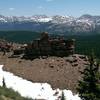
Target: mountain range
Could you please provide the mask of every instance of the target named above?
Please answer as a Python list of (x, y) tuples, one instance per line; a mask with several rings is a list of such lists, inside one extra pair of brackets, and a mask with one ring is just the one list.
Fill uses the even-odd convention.
[(88, 14), (84, 14), (86, 15), (83, 15), (77, 18), (70, 16), (63, 16), (57, 15), (53, 16), (39, 15), (35, 15), (30, 17), (20, 16), (21, 17), (15, 16), (6, 16), (0, 15), (0, 31), (6, 31), (10, 30), (9, 31), (13, 30), (20, 31), (34, 31), (39, 32), (46, 31), (50, 33), (55, 33), (72, 34), (78, 34), (82, 33), (87, 34), (92, 33), (90, 34), (98, 33), (99, 35), (100, 31), (100, 16), (93, 16)]

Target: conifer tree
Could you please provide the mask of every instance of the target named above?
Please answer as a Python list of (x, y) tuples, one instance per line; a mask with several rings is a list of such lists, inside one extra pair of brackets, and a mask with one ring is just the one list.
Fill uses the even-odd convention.
[(87, 65), (83, 72), (80, 73), (83, 75), (82, 80), (79, 81), (78, 88), (77, 89), (79, 93), (79, 97), (80, 96), (82, 100), (100, 100), (100, 72), (99, 63), (96, 61), (95, 60), (93, 54), (89, 59), (90, 64), (88, 67)]
[(6, 85), (4, 77), (3, 80), (3, 87), (6, 88)]
[(64, 92), (62, 92), (61, 100), (65, 100)]

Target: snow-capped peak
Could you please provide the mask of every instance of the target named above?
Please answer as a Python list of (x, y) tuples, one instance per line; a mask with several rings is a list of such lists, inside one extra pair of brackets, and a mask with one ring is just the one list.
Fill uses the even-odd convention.
[[(97, 27), (100, 26), (100, 16), (96, 16), (86, 15), (80, 16), (82, 17), (77, 18), (70, 16), (63, 16), (57, 15), (53, 16), (39, 15), (29, 16), (31, 17), (22, 16), (18, 17), (20, 16), (4, 16), (0, 15), (0, 22), (2, 26), (3, 24), (1, 23), (11, 23), (9, 24), (4, 24), (7, 26), (3, 26), (2, 29), (0, 28), (2, 30), (9, 30), (10, 27), (10, 30), (14, 30), (12, 28), (14, 28), (14, 27), (12, 27), (14, 25), (15, 25), (15, 27), (15, 31), (16, 29), (18, 30), (30, 30), (30, 29), (34, 31), (45, 31), (43, 30), (44, 28), (46, 32), (47, 31), (51, 33), (54, 32), (52, 33), (56, 32), (60, 33), (71, 32), (85, 32), (89, 31), (88, 32), (92, 30), (95, 30), (96, 26), (98, 31), (100, 28)], [(44, 27), (43, 24), (40, 23), (44, 23)], [(21, 26), (21, 24), (22, 24), (24, 25)], [(20, 24), (20, 28), (19, 25), (19, 23)], [(31, 25), (30, 23), (31, 21)], [(11, 25), (12, 25), (12, 26), (9, 26)], [(18, 28), (19, 26), (19, 29)]]

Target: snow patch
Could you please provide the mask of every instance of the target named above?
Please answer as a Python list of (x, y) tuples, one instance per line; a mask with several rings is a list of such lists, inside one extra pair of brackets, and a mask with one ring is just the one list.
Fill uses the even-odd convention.
[[(22, 96), (27, 97), (34, 99), (38, 99), (53, 100), (61, 100), (61, 99), (62, 90), (59, 89), (53, 90), (51, 86), (47, 83), (33, 83), (20, 77), (16, 76), (13, 74), (9, 72), (3, 71), (3, 65), (0, 65), (0, 86), (4, 85), (2, 83), (4, 77), (7, 88), (10, 88), (14, 89), (14, 90), (19, 92)], [(69, 90), (63, 90), (65, 97), (67, 100), (82, 100), (77, 96), (79, 95), (73, 95), (71, 91)]]
[(52, 18), (42, 18), (37, 20), (39, 20), (39, 22), (48, 22), (52, 20)]
[(0, 18), (0, 22), (7, 22), (4, 18)]

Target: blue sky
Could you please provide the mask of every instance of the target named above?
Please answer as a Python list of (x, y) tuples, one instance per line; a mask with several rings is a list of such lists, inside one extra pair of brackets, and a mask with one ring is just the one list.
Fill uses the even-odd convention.
[(45, 14), (50, 16), (55, 15), (67, 15), (77, 17), (82, 15), (85, 14), (100, 15), (100, 0), (0, 0), (0, 14), (8, 16), (13, 16), (11, 15), (20, 16), (31, 16), (37, 14)]

